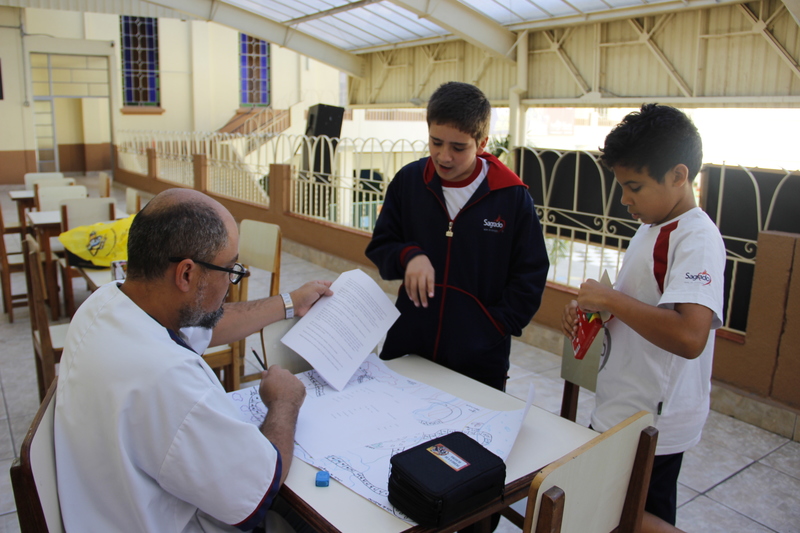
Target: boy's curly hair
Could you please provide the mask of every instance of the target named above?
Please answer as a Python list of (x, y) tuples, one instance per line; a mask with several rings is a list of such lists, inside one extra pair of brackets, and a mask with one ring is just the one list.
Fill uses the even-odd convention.
[(702, 164), (702, 141), (697, 129), (689, 117), (674, 107), (655, 104), (644, 104), (639, 111), (628, 114), (606, 137), (601, 158), (602, 163), (610, 169), (616, 165), (631, 168), (639, 172), (645, 169), (657, 182), (662, 183), (667, 172), (678, 164), (684, 164), (688, 169), (689, 182), (693, 181)]
[(471, 136), (479, 143), (488, 136), (491, 116), (491, 106), (487, 98), (479, 88), (471, 84), (460, 82), (448, 82), (441, 85), (432, 95), (427, 106), (427, 122), (429, 127), (433, 123), (451, 126)]

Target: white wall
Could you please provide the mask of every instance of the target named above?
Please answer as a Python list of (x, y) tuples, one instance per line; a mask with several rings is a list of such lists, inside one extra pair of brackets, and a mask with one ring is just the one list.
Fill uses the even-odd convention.
[(23, 75), (22, 54), (22, 46), (19, 28), (21, 10), (7, 7), (0, 7), (0, 68), (2, 68), (3, 98), (0, 102), (0, 121), (2, 125), (0, 129), (0, 148), (10, 151), (24, 150), (33, 138), (32, 133), (33, 126), (28, 109), (23, 104), (25, 100), (24, 80), (30, 78)]

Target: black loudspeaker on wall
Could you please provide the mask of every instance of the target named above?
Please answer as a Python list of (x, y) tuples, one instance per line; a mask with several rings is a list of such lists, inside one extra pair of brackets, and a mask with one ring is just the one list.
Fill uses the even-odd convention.
[[(309, 181), (321, 184), (331, 184), (331, 176), (333, 153), (337, 144), (337, 140), (317, 139), (312, 137), (326, 136), (332, 139), (340, 137), (343, 117), (344, 108), (322, 104), (317, 104), (309, 108), (307, 121), (306, 136), (312, 138), (303, 143), (302, 169)], [(329, 218), (330, 205), (336, 204), (336, 191), (330, 188), (312, 187), (309, 191), (309, 201), (312, 215), (324, 218)], [(313, 160), (310, 156), (313, 145)]]
[[(332, 139), (340, 137), (344, 108), (322, 104), (318, 104), (310, 107), (308, 111), (307, 126), (305, 135), (309, 137), (326, 136)], [(331, 163), (332, 153), (335, 149), (337, 141), (320, 140), (315, 143), (315, 139), (311, 139), (303, 145), (303, 170), (326, 175), (331, 174)], [(313, 169), (309, 159), (309, 148), (316, 144), (313, 161)]]
[(324, 135), (332, 138), (340, 136), (344, 111), (344, 108), (322, 104), (317, 104), (309, 108), (305, 135), (310, 136), (317, 136)]

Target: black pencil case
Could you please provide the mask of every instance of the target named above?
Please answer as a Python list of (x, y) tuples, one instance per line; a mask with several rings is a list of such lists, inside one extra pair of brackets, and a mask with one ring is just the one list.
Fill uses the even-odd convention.
[(462, 432), (455, 432), (433, 439), (394, 455), (391, 460), (391, 472), (389, 480), (389, 501), (397, 509), (421, 525), (428, 527), (436, 527), (451, 523), (465, 514), (501, 495), (505, 484), (505, 464), (502, 459)]

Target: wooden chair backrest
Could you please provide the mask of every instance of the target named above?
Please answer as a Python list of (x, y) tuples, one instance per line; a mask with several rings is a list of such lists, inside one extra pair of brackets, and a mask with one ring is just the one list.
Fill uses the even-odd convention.
[(295, 324), (298, 318), (288, 320), (283, 320), (272, 324), (262, 329), (262, 343), (263, 355), (267, 362), (267, 367), (276, 363), (294, 374), (312, 369), (310, 364), (293, 350), (282, 343), (280, 340)]
[(60, 179), (65, 177), (63, 173), (59, 172), (34, 172), (32, 173), (25, 173), (24, 178), (25, 188), (28, 190), (34, 190), (33, 181), (40, 179)]
[(129, 187), (126, 190), (126, 212), (129, 214), (136, 214), (141, 210), (142, 206), (141, 196), (137, 190), (133, 188)]
[(60, 201), (75, 198), (86, 198), (88, 195), (87, 187), (80, 185), (72, 186), (61, 186), (38, 188), (35, 197), (35, 202), (36, 208), (40, 211), (56, 211), (60, 209)]
[(71, 186), (76, 185), (76, 180), (73, 178), (38, 178), (32, 181), (33, 189), (36, 194), (40, 188), (50, 187)]
[[(280, 225), (246, 219), (241, 221), (240, 228), (239, 251), (239, 262), (249, 267), (254, 267), (271, 273), (270, 290), (269, 296), (278, 295), (280, 279), (281, 232)], [(241, 282), (248, 282), (247, 277)]]
[(111, 196), (112, 181), (111, 177), (108, 173), (104, 172), (100, 172), (98, 178), (99, 196), (103, 198), (107, 198)]
[[(240, 222), (239, 261), (249, 268), (257, 268), (271, 273), (269, 296), (273, 296), (279, 294), (280, 280), (281, 244), (282, 240), (280, 225), (247, 219)], [(258, 377), (258, 374), (252, 374), (244, 375), (246, 352), (246, 342), (240, 342), (238, 348), (243, 382)], [(240, 301), (248, 300), (249, 278), (244, 278), (237, 286)], [(268, 334), (262, 329), (261, 336), (262, 348), (265, 352), (264, 356), (271, 360), (267, 343)], [(277, 345), (283, 346), (278, 341)]]
[[(26, 280), (27, 284), (30, 320), (33, 340), (34, 344), (39, 348), (43, 360), (42, 365), (47, 366), (48, 370), (52, 367), (52, 375), (55, 376), (55, 358), (50, 331), (50, 325), (46, 302), (47, 298), (46, 283), (42, 264), (39, 244), (33, 236), (27, 235), (23, 243), (23, 248), (25, 259)], [(45, 388), (50, 384), (46, 383)]]
[[(523, 532), (540, 531), (537, 526), (546, 531), (560, 531), (564, 533), (608, 533), (619, 527), (619, 533), (637, 531), (641, 524), (658, 431), (651, 427), (653, 420), (652, 414), (642, 411), (629, 418), (543, 469), (533, 480), (529, 493)], [(548, 513), (549, 502), (562, 490), (563, 515), (560, 528), (543, 527), (552, 518)]]
[(57, 486), (54, 437), (54, 420), (57, 380), (54, 380), (36, 414), (29, 430), (22, 444), (19, 457), (12, 465), (10, 472), (21, 533), (57, 533), (64, 532)]
[(114, 198), (79, 198), (75, 199), (61, 200), (61, 214), (62, 232), (76, 227), (94, 224), (100, 222), (107, 222), (114, 221), (116, 217), (115, 202)]

